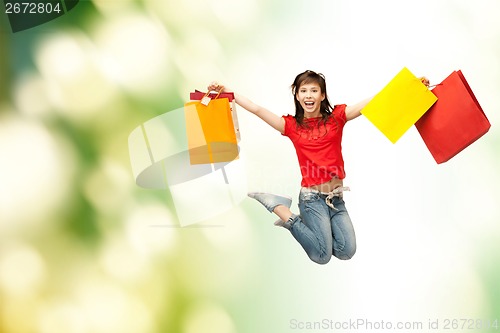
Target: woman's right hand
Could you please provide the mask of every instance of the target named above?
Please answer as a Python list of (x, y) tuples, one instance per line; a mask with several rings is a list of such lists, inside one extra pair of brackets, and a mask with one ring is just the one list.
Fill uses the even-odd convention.
[(215, 81), (214, 81), (210, 83), (208, 87), (207, 86), (208, 91), (226, 92), (229, 92), (229, 89), (228, 89), (223, 85)]

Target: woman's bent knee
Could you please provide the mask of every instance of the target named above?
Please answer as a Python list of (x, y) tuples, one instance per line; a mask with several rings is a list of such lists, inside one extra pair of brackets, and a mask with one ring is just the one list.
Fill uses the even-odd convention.
[(325, 255), (321, 256), (310, 256), (310, 259), (314, 262), (318, 264), (323, 265), (327, 264), (330, 260), (332, 256), (330, 255)]
[(352, 247), (347, 247), (340, 251), (334, 254), (338, 259), (343, 260), (349, 260), (355, 255), (356, 251), (356, 246), (350, 246)]

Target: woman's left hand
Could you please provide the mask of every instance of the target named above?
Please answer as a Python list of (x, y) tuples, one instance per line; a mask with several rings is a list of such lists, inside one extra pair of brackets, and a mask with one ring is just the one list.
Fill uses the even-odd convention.
[(430, 83), (429, 79), (428, 78), (424, 76), (425, 77), (421, 77), (419, 78), (422, 83), (427, 87), (429, 87)]

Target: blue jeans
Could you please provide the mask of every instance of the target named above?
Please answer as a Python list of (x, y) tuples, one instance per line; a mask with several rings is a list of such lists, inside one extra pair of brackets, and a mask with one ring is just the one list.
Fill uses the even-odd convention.
[(328, 206), (325, 202), (326, 195), (314, 192), (310, 193), (301, 191), (299, 195), (299, 205), (300, 215), (294, 215), (292, 220), (288, 224), (289, 229), (293, 236), (301, 245), (311, 260), (319, 264), (325, 264), (329, 262), (332, 255), (340, 259), (345, 260), (352, 258), (356, 251), (356, 242), (354, 229), (351, 220), (345, 207), (342, 197), (334, 197), (332, 201), (335, 209)]

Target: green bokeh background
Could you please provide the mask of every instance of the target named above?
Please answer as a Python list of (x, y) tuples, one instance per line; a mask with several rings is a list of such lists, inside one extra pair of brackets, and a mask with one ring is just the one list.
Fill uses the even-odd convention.
[[(83, 2), (61, 18), (13, 35), (2, 12), (0, 44), (0, 331), (9, 333), (158, 332), (214, 333), (245, 332), (353, 331), (323, 327), (301, 331), (292, 324), (327, 321), (420, 322), (424, 327), (413, 331), (445, 331), (445, 320), (484, 320), (469, 331), (494, 332), (500, 329), (484, 327), (500, 318), (500, 213), (498, 207), (499, 134), (496, 127), (500, 106), (500, 4), (496, 0), (466, 1), (347, 1), (268, 1), (258, 0), (224, 1), (97, 0)], [(461, 68), (493, 126), (489, 133), (452, 160), (438, 167), (413, 128), (395, 145), (390, 144), (363, 116), (348, 125), (345, 132), (344, 153), (348, 175), (345, 183), (354, 190), (345, 197), (358, 237), (358, 254), (349, 262), (334, 260), (324, 267), (312, 263), (286, 231), (272, 227), (273, 217), (248, 199), (223, 214), (191, 227), (179, 228), (170, 192), (138, 188), (131, 171), (127, 139), (132, 130), (151, 118), (181, 107), (193, 89), (203, 90), (212, 79), (221, 81), (279, 114), (294, 113), (289, 86), (295, 75), (307, 68), (325, 73), (333, 104), (356, 102), (379, 91), (403, 66), (438, 83), (454, 70)], [(297, 197), (300, 178), (291, 143), (242, 109), (238, 109), (248, 189), (273, 191)], [(439, 329), (429, 330), (429, 321), (439, 320)], [(375, 331), (364, 326), (355, 331)]]

